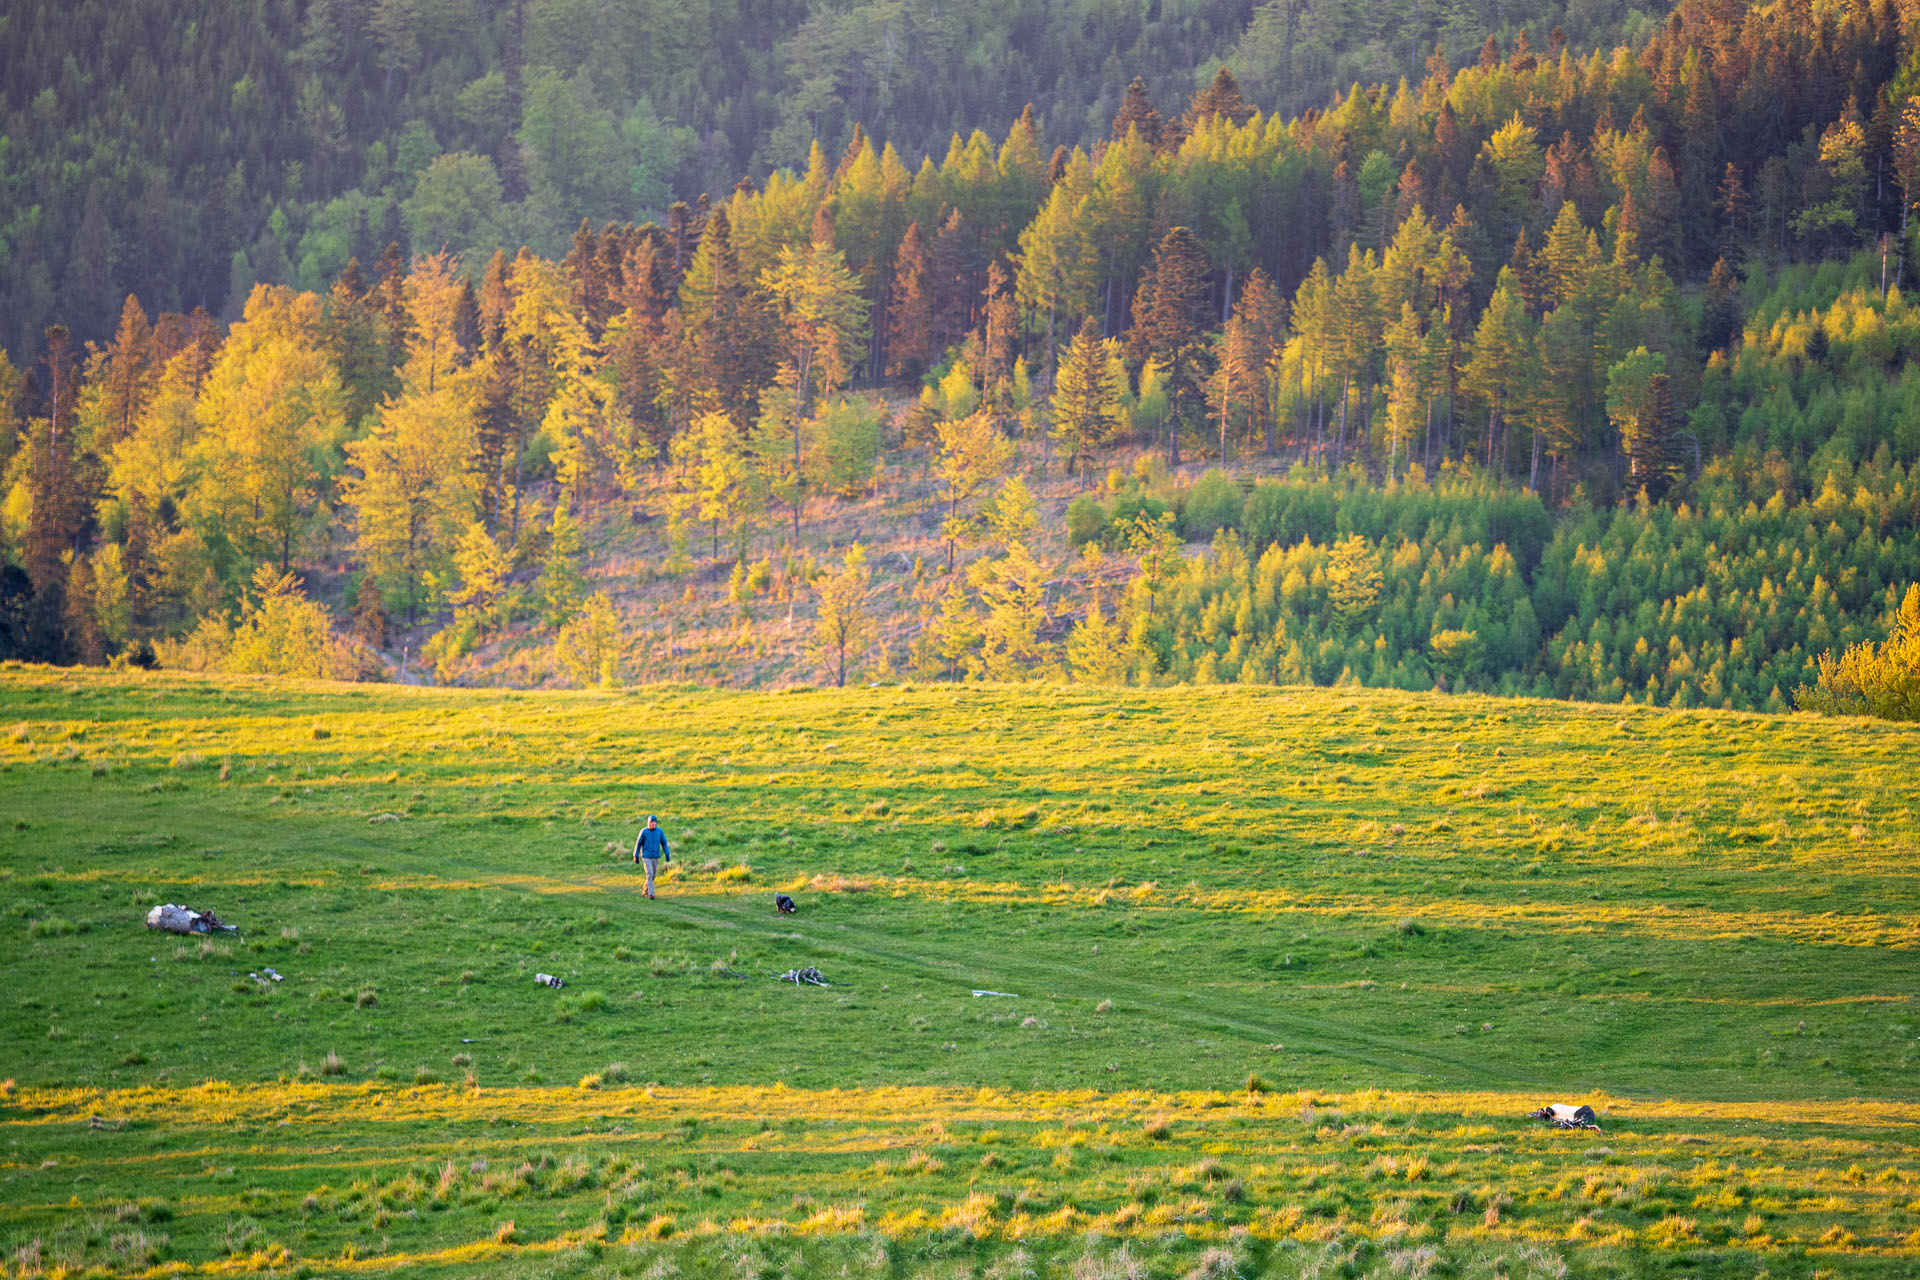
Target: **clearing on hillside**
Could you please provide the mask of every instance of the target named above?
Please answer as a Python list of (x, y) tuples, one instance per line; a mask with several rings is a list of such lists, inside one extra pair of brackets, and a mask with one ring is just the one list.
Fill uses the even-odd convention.
[[(1914, 1125), (1920, 897), (1913, 878), (1920, 730), (1875, 723), (1340, 690), (934, 687), (740, 694), (665, 687), (552, 696), (17, 669), (0, 672), (1, 961), (13, 977), (0, 1059), (0, 1248), (12, 1275), (216, 1272), (695, 1276), (1645, 1275), (1909, 1275), (1920, 1262)], [(631, 844), (646, 813), (659, 813), (674, 850), (655, 902), (641, 898)], [(215, 911), (242, 933), (201, 939), (148, 932), (147, 911), (170, 901)], [(1551, 1101), (1592, 1102), (1604, 1133), (1555, 1133), (1522, 1116)], [(775, 981), (814, 965), (830, 987)]]

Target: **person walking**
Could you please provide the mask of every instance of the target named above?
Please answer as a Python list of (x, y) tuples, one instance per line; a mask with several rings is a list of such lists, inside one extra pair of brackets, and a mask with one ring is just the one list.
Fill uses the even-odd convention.
[(655, 815), (649, 815), (636, 841), (633, 854), (636, 864), (643, 864), (645, 872), (644, 896), (650, 899), (655, 898), (654, 885), (660, 862), (672, 860), (668, 843)]

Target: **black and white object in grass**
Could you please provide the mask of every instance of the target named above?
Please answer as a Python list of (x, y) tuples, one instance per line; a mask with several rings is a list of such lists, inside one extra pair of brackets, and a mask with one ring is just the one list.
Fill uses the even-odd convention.
[(1589, 1130), (1597, 1133), (1603, 1132), (1597, 1122), (1597, 1117), (1591, 1106), (1584, 1104), (1562, 1104), (1546, 1104), (1529, 1114), (1529, 1118), (1545, 1121), (1562, 1130)]

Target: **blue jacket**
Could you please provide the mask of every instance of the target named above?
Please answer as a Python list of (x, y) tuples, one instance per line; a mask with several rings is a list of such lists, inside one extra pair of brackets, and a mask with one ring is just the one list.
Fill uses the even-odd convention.
[(636, 861), (642, 858), (663, 858), (670, 861), (670, 853), (664, 831), (657, 827), (646, 827), (641, 830), (634, 849), (634, 857)]

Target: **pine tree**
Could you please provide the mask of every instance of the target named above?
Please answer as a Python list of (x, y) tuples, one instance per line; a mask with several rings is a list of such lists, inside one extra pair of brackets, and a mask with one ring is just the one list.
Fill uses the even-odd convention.
[(584, 540), (578, 523), (573, 517), (564, 496), (556, 505), (549, 526), (549, 544), (537, 586), (546, 622), (551, 626), (560, 626), (570, 621), (576, 613), (585, 594), (585, 579), (581, 569), (585, 556)]
[[(1719, 257), (1737, 265), (1742, 261), (1750, 236), (1750, 202), (1739, 168), (1730, 161), (1725, 168), (1716, 203), (1718, 227), (1716, 245)], [(1920, 173), (1920, 110), (1915, 110), (1913, 142), (1915, 171)], [(1899, 162), (1896, 158), (1896, 177), (1899, 177)], [(1906, 225), (1906, 216), (1903, 210), (1902, 227)]]
[(1725, 257), (1715, 262), (1703, 296), (1699, 338), (1700, 347), (1709, 352), (1723, 350), (1739, 335), (1742, 321), (1739, 283)]
[(346, 396), (344, 412), (348, 424), (358, 427), (396, 384), (390, 359), (385, 315), (365, 286), (357, 259), (350, 259), (330, 290), (322, 327), (322, 341), (341, 377)]
[(113, 323), (121, 294), (116, 290), (112, 268), (113, 246), (100, 182), (88, 184), (81, 218), (72, 243), (63, 294), (68, 312), (80, 327), (82, 334), (90, 338), (105, 336)]
[(1672, 406), (1666, 356), (1641, 346), (1610, 368), (1605, 401), (1607, 414), (1619, 436), (1620, 446), (1629, 463), (1629, 482), (1632, 489), (1646, 489), (1656, 497), (1668, 479), (1671, 467)]

